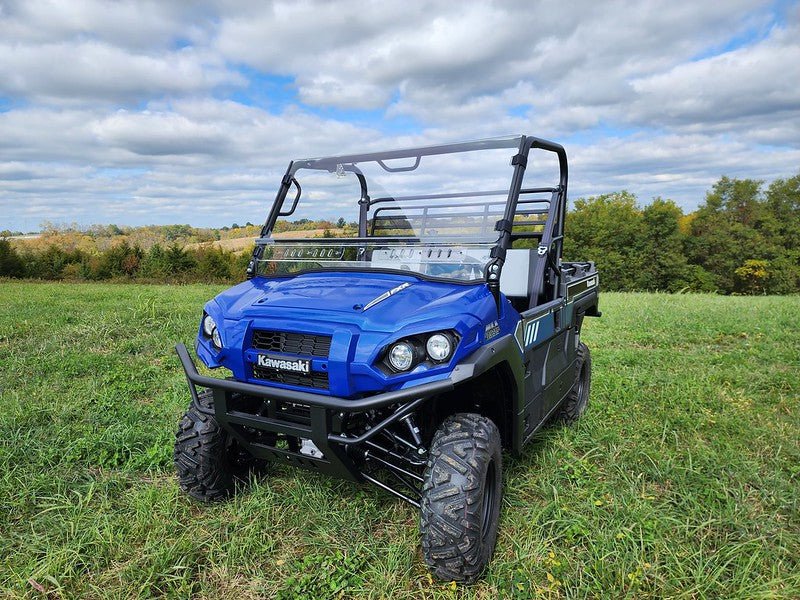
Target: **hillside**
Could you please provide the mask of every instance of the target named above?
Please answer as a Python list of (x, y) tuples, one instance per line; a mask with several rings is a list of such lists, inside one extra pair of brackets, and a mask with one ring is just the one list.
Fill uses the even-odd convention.
[[(224, 239), (207, 242), (188, 244), (185, 249), (194, 249), (208, 247), (220, 248), (225, 251), (238, 253), (252, 250), (254, 243), (257, 238), (256, 236), (246, 236), (240, 237)], [(337, 237), (343, 235), (344, 229), (338, 228), (316, 229), (307, 229), (281, 232), (273, 235), (274, 239), (289, 239), (323, 237), (327, 231), (330, 236)]]

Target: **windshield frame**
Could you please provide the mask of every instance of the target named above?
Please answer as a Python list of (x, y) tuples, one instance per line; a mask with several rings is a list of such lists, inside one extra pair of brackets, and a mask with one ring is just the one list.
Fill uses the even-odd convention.
[[(535, 237), (530, 234), (511, 235), (520, 193), (551, 192), (552, 199), (547, 221), (542, 232), (536, 236), (549, 248), (556, 243), (559, 257), (561, 255), (568, 175), (566, 153), (561, 145), (531, 136), (517, 135), (471, 141), (369, 153), (342, 155), (294, 160), (290, 162), (256, 245), (248, 272), (249, 276), (256, 275), (257, 260), (261, 260), (265, 246), (279, 242), (272, 237), (272, 232), (279, 217), (287, 214), (282, 212), (292, 186), (297, 185), (297, 194), (290, 205), (293, 210), (302, 191), (294, 176), (301, 169), (321, 170), (335, 172), (343, 166), (358, 177), (361, 188), (361, 197), (358, 202), (360, 215), (358, 236), (345, 238), (347, 244), (383, 242), (434, 243), (415, 236), (369, 236), (367, 230), (367, 212), (376, 202), (370, 200), (365, 179), (357, 166), (358, 162), (376, 162), (386, 171), (415, 169), (425, 156), (508, 148), (519, 150), (511, 159), (512, 174), (505, 200), (502, 219), (498, 220), (495, 229), (498, 235), (491, 248), (491, 264), (497, 265), (495, 272), (499, 275), (506, 253), (516, 237)], [(559, 163), (559, 184), (553, 187), (521, 189), (529, 152), (534, 148), (556, 153)], [(394, 269), (370, 267), (363, 269), (342, 266), (343, 271), (391, 272), (419, 278), (467, 284), (485, 283), (498, 284), (488, 273), (488, 264), (485, 279), (461, 281)], [(384, 161), (414, 157), (416, 163), (409, 167), (389, 167)], [(292, 238), (291, 243), (321, 242), (318, 238)], [(326, 269), (312, 269), (279, 276), (291, 277), (306, 272), (319, 271), (330, 272)], [(493, 243), (481, 239), (479, 243)]]

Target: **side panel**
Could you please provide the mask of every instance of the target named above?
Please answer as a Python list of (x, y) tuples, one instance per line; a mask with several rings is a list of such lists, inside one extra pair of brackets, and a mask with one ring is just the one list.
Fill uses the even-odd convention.
[(549, 414), (566, 394), (569, 389), (564, 387), (564, 377), (568, 372), (572, 356), (570, 355), (568, 342), (570, 338), (571, 330), (567, 329), (562, 329), (548, 342), (547, 355), (543, 371), (544, 391), (544, 415)]
[(569, 391), (573, 378), (573, 367), (576, 356), (574, 331), (571, 318), (572, 306), (557, 301), (523, 314), (521, 344), (524, 353), (525, 373), (525, 408), (520, 420), (519, 431), (520, 439), (523, 444), (529, 440), (555, 410)]

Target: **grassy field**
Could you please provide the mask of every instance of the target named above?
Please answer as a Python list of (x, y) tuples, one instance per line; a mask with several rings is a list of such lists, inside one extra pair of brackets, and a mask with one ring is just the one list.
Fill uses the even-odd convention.
[(172, 436), (189, 394), (171, 345), (193, 339), (201, 307), (219, 288), (204, 286), (67, 285), (0, 282), (0, 597), (112, 597), (161, 596), (211, 598), (375, 597), (410, 598), (582, 597), (799, 598), (800, 590), (800, 298), (604, 294), (602, 319), (588, 321), (584, 337), (593, 351), (594, 375), (591, 403), (585, 418), (574, 428), (547, 428), (519, 459), (506, 459), (506, 492), (496, 556), (483, 580), (470, 588), (431, 581), (418, 551), (417, 513), (379, 491), (280, 467), (229, 502), (203, 507), (179, 493), (172, 470)]

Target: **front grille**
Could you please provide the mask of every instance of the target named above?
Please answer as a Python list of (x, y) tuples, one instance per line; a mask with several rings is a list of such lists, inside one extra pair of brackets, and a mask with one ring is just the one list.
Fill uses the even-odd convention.
[(254, 378), (283, 384), (320, 389), (329, 389), (329, 378), (327, 372), (319, 372), (313, 371), (309, 373), (301, 373), (284, 371), (280, 371), (253, 366), (253, 374)]
[(252, 347), (256, 349), (297, 355), (327, 358), (329, 354), (331, 342), (331, 336), (263, 330), (253, 330)]

